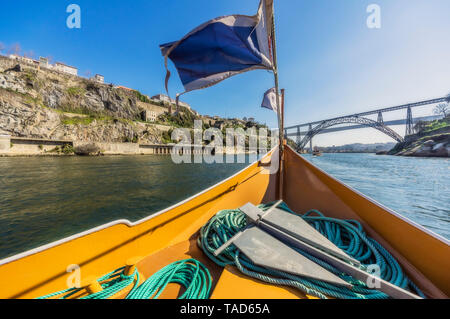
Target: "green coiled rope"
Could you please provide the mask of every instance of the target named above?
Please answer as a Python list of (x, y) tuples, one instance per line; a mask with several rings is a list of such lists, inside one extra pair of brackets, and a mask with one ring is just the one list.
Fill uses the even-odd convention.
[(211, 292), (212, 281), (211, 276), (207, 268), (201, 263), (194, 259), (186, 259), (188, 260), (178, 261), (163, 268), (153, 275), (136, 289), (132, 291), (128, 294), (127, 299), (157, 299), (169, 283), (176, 283), (182, 285), (187, 290), (178, 299), (208, 299)]
[[(100, 284), (103, 289), (102, 291), (82, 297), (81, 299), (107, 299), (111, 297), (125, 288), (132, 284), (136, 277), (136, 280), (132, 290), (136, 289), (139, 282), (139, 274), (137, 268), (133, 274), (128, 276), (124, 274), (125, 267), (122, 267), (101, 277), (97, 280)], [(83, 288), (69, 288), (61, 291), (37, 298), (38, 299), (47, 299), (58, 296), (62, 296), (58, 299), (66, 299), (75, 294), (85, 289)]]
[[(165, 289), (169, 283), (176, 283), (182, 285), (187, 290), (178, 299), (208, 299), (211, 293), (212, 281), (211, 276), (207, 268), (201, 263), (193, 258), (175, 262), (163, 268), (146, 280), (145, 282), (138, 286), (139, 282), (139, 273), (137, 269), (132, 275), (128, 276), (124, 274), (125, 266), (103, 276), (97, 280), (103, 288), (102, 291), (82, 297), (81, 299), (107, 299), (118, 293), (130, 285), (135, 281), (134, 285), (127, 295), (126, 299), (157, 299)], [(85, 289), (83, 288), (70, 288), (41, 297), (36, 299), (47, 299), (58, 296), (62, 299), (66, 299)]]
[[(239, 209), (221, 211), (202, 227), (198, 243), (206, 255), (219, 266), (234, 265), (243, 273), (254, 278), (273, 284), (290, 286), (299, 289), (307, 294), (321, 298), (330, 297), (348, 299), (383, 299), (389, 296), (379, 291), (367, 288), (366, 284), (342, 273), (334, 267), (323, 261), (310, 255), (304, 251), (294, 248), (298, 252), (353, 285), (351, 289), (317, 280), (306, 278), (275, 270), (260, 267), (254, 264), (232, 244), (217, 257), (212, 253), (247, 225), (246, 216)], [(366, 236), (360, 223), (356, 221), (346, 221), (324, 217), (320, 212), (313, 210), (302, 216), (306, 221), (348, 254), (361, 262), (363, 269), (367, 266), (375, 263), (380, 266), (382, 278), (406, 289), (410, 287), (424, 298), (423, 293), (404, 275), (398, 263), (381, 245), (374, 240)], [(282, 203), (278, 208), (293, 213), (286, 204)], [(270, 203), (266, 205), (259, 205), (261, 209), (266, 210), (274, 204)], [(314, 212), (317, 216), (311, 216)]]

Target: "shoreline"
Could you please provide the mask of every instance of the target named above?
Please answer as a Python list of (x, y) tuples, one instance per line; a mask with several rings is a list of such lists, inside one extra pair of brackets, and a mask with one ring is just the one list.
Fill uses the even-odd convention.
[[(52, 153), (36, 153), (32, 154), (16, 153), (0, 153), (0, 158), (20, 158), (43, 157), (100, 157), (122, 156), (126, 157), (127, 156), (171, 156), (173, 153), (114, 153), (110, 152), (108, 153), (104, 153), (88, 155), (66, 154), (60, 153), (62, 154)], [(223, 156), (230, 155), (242, 155), (242, 154), (246, 155), (259, 154), (255, 152), (249, 152), (239, 153), (235, 152), (233, 153), (222, 153)], [(188, 154), (193, 156), (196, 154)]]
[[(162, 154), (150, 153), (104, 153), (92, 155), (63, 154), (51, 153), (28, 154), (18, 153), (0, 153), (0, 158), (17, 158), (48, 157), (48, 158), (55, 157), (101, 157), (124, 156), (122, 157), (131, 156), (169, 156), (173, 154), (169, 153)], [(325, 154), (371, 154), (379, 156), (401, 157), (418, 158), (450, 158), (447, 156), (417, 156), (419, 155), (411, 156), (403, 156), (388, 154), (381, 154), (365, 152), (333, 152), (329, 153), (322, 153)], [(222, 155), (239, 155), (243, 154), (245, 155), (258, 154), (254, 152), (246, 152), (244, 153), (222, 153)], [(312, 155), (307, 153), (306, 153), (300, 155)], [(194, 155), (193, 153), (189, 155)]]

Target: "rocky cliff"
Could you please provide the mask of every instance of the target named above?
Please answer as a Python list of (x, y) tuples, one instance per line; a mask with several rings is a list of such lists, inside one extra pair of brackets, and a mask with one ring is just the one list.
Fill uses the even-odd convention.
[(169, 130), (171, 126), (156, 125), (141, 121), (142, 105), (146, 104), (141, 101), (146, 98), (136, 91), (118, 88), (79, 77), (67, 75), (44, 69), (39, 70), (32, 66), (22, 64), (18, 65), (16, 61), (0, 56), (0, 134), (9, 134), (13, 136), (52, 139), (63, 139), (81, 141), (116, 142), (139, 141), (143, 143), (162, 143), (165, 132)]
[[(238, 119), (225, 119), (218, 117), (202, 116), (187, 108), (181, 108), (178, 114), (170, 114), (167, 106), (156, 104), (137, 91), (107, 84), (102, 84), (80, 77), (60, 73), (55, 71), (21, 63), (0, 55), (0, 134), (7, 134), (15, 137), (36, 138), (58, 140), (69, 140), (75, 142), (130, 142), (144, 144), (160, 144), (171, 143), (170, 132), (175, 127), (194, 128), (194, 120), (202, 120), (204, 128), (214, 127), (223, 131), (227, 128), (234, 128), (267, 127), (263, 125)], [(156, 122), (146, 122), (149, 113), (157, 116)]]
[(388, 152), (389, 155), (423, 157), (450, 157), (450, 117), (441, 120), (428, 123), (417, 133), (406, 137), (405, 142), (397, 144), (392, 150)]

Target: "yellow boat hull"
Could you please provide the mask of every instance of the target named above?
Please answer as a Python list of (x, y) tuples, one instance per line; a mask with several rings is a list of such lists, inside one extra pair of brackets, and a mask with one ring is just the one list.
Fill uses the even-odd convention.
[[(219, 268), (204, 256), (195, 243), (196, 235), (201, 227), (220, 210), (240, 207), (249, 202), (256, 205), (278, 199), (278, 174), (269, 175), (266, 167), (257, 162), (217, 185), (187, 200), (138, 222), (117, 221), (4, 260), (0, 261), (0, 298), (34, 298), (67, 288), (67, 282), (71, 275), (67, 270), (70, 265), (79, 265), (82, 278), (90, 276), (99, 277), (122, 266), (131, 258), (139, 257), (138, 269), (146, 279), (159, 269), (171, 262), (189, 257), (194, 257), (205, 263), (212, 273), (214, 287), (211, 298), (308, 298), (294, 289), (272, 286), (244, 276), (231, 267)], [(328, 175), (301, 157), (290, 148), (286, 146), (282, 180), (282, 198), (296, 212), (303, 213), (314, 208), (330, 217), (355, 219), (361, 222), (368, 234), (385, 246), (397, 259), (411, 279), (431, 298), (447, 298), (450, 294), (450, 277), (447, 272), (450, 267), (450, 246), (448, 241), (430, 232), (357, 192)], [(179, 292), (175, 285), (171, 285), (161, 297), (176, 298)], [(273, 151), (261, 161), (266, 162), (278, 155)], [(241, 288), (236, 292), (236, 284)]]

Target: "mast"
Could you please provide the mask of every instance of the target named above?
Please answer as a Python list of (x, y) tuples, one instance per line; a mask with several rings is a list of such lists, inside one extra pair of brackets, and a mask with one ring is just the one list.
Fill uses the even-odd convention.
[(279, 199), (283, 199), (283, 159), (284, 147), (283, 143), (284, 139), (284, 130), (283, 126), (284, 118), (284, 106), (280, 105), (280, 95), (279, 86), (278, 69), (277, 58), (275, 26), (275, 17), (274, 4), (272, 1), (272, 24), (271, 37), (273, 57), (273, 70), (275, 86), (276, 94), (277, 115), (278, 119), (279, 141), (279, 157), (278, 186), (278, 195)]
[(276, 93), (276, 97), (277, 113), (278, 120), (279, 136), (280, 150), (282, 150), (283, 144), (283, 136), (284, 132), (282, 129), (282, 116), (280, 101), (280, 97), (279, 82), (278, 73), (277, 54), (276, 45), (275, 24), (275, 20), (274, 5), (272, 2), (272, 30), (271, 34), (273, 58), (273, 70)]

